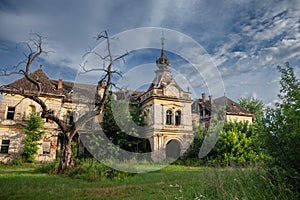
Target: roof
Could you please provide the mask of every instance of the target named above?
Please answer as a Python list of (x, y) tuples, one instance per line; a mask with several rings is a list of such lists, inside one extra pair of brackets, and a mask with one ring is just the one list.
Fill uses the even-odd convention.
[[(70, 82), (63, 82), (62, 84), (62, 88), (58, 89), (58, 81), (49, 79), (49, 77), (44, 73), (42, 69), (39, 69), (30, 74), (30, 77), (38, 81), (41, 85), (41, 95), (65, 96), (66, 95), (72, 90), (74, 83)], [(17, 80), (10, 84), (1, 86), (0, 91), (3, 92), (19, 92), (21, 91), (33, 93), (37, 92), (37, 86), (32, 83), (25, 77), (22, 78)]]
[[(59, 80), (52, 80), (44, 73), (42, 69), (39, 69), (30, 74), (30, 77), (38, 81), (41, 85), (41, 95), (46, 96), (52, 96), (63, 97), (65, 101), (71, 101), (75, 98), (76, 99), (80, 98), (81, 102), (85, 98), (94, 97), (96, 90), (97, 86), (95, 85), (70, 82), (66, 81), (62, 81), (62, 87), (58, 88)], [(10, 84), (1, 86), (0, 89), (1, 92), (11, 93), (24, 92), (33, 94), (37, 92), (37, 86), (32, 83), (24, 77), (17, 80)], [(125, 92), (115, 92), (119, 99), (126, 98), (135, 99), (144, 92), (132, 91), (127, 91)]]
[(237, 103), (225, 96), (215, 99), (214, 102), (217, 103), (224, 102), (224, 103), (226, 107), (226, 114), (228, 115), (232, 115), (249, 116), (253, 116), (253, 114), (247, 110), (245, 108), (241, 107), (241, 105)]

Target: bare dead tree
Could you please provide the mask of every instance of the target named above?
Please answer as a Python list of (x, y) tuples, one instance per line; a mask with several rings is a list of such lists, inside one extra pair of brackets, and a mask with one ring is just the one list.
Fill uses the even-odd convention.
[[(103, 67), (100, 69), (86, 69), (82, 66), (84, 72), (95, 71), (103, 71), (105, 76), (99, 77), (99, 82), (106, 80), (103, 94), (100, 100), (96, 102), (94, 108), (89, 112), (87, 112), (80, 116), (78, 118), (72, 125), (67, 125), (64, 120), (56, 116), (41, 97), (42, 89), (43, 86), (31, 76), (30, 71), (32, 64), (43, 54), (48, 54), (42, 47), (43, 39), (39, 34), (34, 34), (35, 37), (24, 43), (25, 44), (30, 53), (24, 54), (27, 58), (11, 68), (15, 71), (9, 71), (8, 68), (0, 69), (0, 76), (8, 76), (14, 74), (21, 74), (30, 82), (36, 86), (36, 92), (20, 90), (14, 90), (12, 94), (17, 94), (34, 101), (42, 108), (41, 117), (47, 119), (51, 120), (56, 123), (60, 131), (58, 138), (61, 144), (60, 154), (60, 160), (58, 172), (62, 172), (74, 166), (75, 162), (71, 144), (74, 137), (81, 128), (90, 120), (94, 117), (101, 114), (103, 110), (109, 94), (111, 87), (115, 85), (112, 80), (115, 73), (120, 74), (116, 71), (112, 71), (113, 64), (116, 60), (123, 59), (129, 53), (119, 56), (113, 56), (111, 51), (110, 38), (107, 31), (103, 31), (97, 36), (97, 40), (105, 40), (108, 54), (105, 56), (98, 55), (104, 63)], [(91, 52), (91, 51), (86, 54), (95, 53), (97, 52)]]

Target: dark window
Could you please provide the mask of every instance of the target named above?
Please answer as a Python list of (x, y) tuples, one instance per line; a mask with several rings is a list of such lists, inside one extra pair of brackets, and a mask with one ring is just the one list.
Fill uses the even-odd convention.
[(171, 125), (172, 123), (172, 119), (173, 115), (171, 110), (167, 110), (166, 113), (166, 123), (167, 125)]
[(7, 113), (7, 117), (5, 118), (12, 120), (14, 119), (15, 111), (15, 107), (8, 107)]
[(74, 116), (73, 112), (68, 112), (67, 115), (66, 120), (66, 124), (69, 125), (73, 125), (74, 121)]
[(179, 110), (175, 112), (175, 125), (180, 125), (181, 123), (181, 111)]
[(10, 140), (2, 140), (0, 152), (1, 153), (7, 154), (9, 149)]

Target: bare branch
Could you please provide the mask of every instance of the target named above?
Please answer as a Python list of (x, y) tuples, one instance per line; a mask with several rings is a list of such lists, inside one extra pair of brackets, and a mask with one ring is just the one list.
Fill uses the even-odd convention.
[(107, 31), (106, 30), (101, 32), (97, 35), (97, 40), (98, 40), (102, 38), (109, 39)]
[(124, 57), (130, 54), (127, 52), (124, 54), (119, 56), (112, 61), (118, 61), (116, 60), (122, 59), (125, 64), (125, 62)]

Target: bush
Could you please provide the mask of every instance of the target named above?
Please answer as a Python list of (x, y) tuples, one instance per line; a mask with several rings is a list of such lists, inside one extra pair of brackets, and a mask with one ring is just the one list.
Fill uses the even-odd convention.
[(249, 122), (226, 122), (223, 127), (223, 129), (220, 134), (217, 142), (215, 146), (209, 154), (203, 159), (199, 160), (198, 156), (200, 148), (203, 142), (205, 137), (208, 133), (199, 126), (196, 134), (193, 141), (188, 150), (184, 155), (182, 159), (188, 165), (212, 164), (215, 165), (249, 165), (253, 164), (260, 163), (263, 156), (262, 150), (255, 145), (256, 141), (256, 134), (253, 133), (252, 126), (247, 123)]
[(25, 136), (26, 134), (25, 140), (25, 144), (24, 151), (22, 155), (22, 158), (23, 156), (25, 162), (27, 162), (31, 163), (35, 161), (35, 157), (38, 150), (38, 144), (39, 146), (38, 140), (39, 142), (42, 138), (44, 134), (44, 132), (40, 130), (43, 126), (43, 122), (41, 116), (37, 113), (32, 113), (26, 121), (26, 127), (24, 130)]
[(67, 176), (73, 178), (77, 179), (81, 179), (89, 181), (111, 180), (123, 180), (127, 178), (128, 177), (133, 175), (132, 173), (122, 172), (109, 167), (103, 164), (97, 160), (95, 159), (89, 158), (91, 159), (85, 159), (77, 160), (77, 164), (74, 168), (70, 169), (67, 173)]

